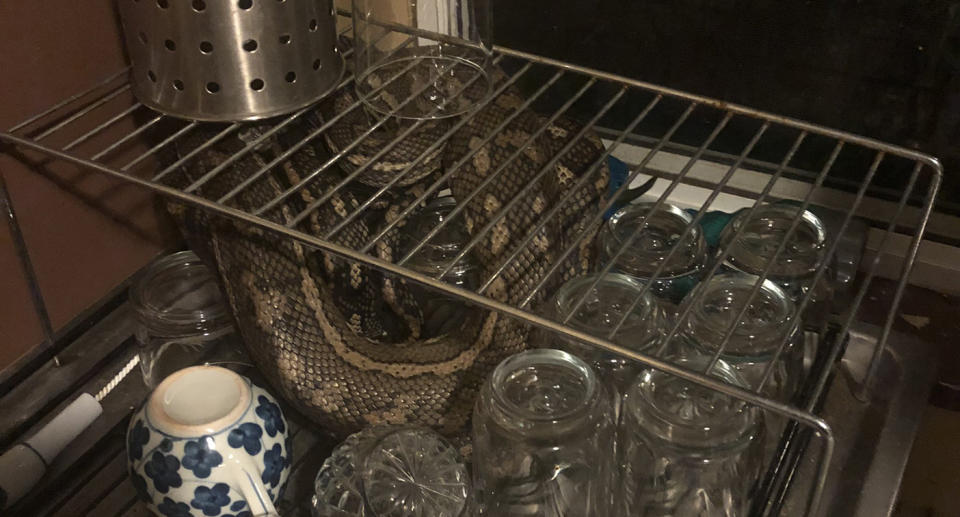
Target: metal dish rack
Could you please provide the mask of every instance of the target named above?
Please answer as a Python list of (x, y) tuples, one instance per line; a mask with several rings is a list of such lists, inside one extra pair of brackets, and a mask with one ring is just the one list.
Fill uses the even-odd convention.
[[(799, 201), (802, 209), (814, 205), (818, 191), (826, 185), (845, 184), (852, 200), (835, 230), (828, 253), (832, 257), (869, 191), (890, 192), (892, 187), (875, 182), (880, 169), (905, 171), (894, 190), (896, 209), (887, 215), (879, 248), (883, 251), (895, 229), (912, 228), (912, 237), (883, 327), (876, 329), (876, 342), (862, 386), (869, 386), (874, 377), (943, 175), (937, 159), (914, 151), (808, 123), (510, 49), (494, 47), (494, 62), (509, 73), (505, 85), (533, 82), (522, 108), (533, 107), (549, 115), (540, 133), (557, 117), (570, 113), (587, 123), (577, 139), (593, 128), (604, 132), (607, 152), (584, 177), (585, 182), (597, 172), (603, 159), (638, 141), (648, 147), (623, 184), (589, 220), (592, 225), (602, 224), (604, 214), (627, 193), (627, 187), (657, 173), (651, 163), (660, 153), (677, 152), (685, 159), (677, 172), (660, 176), (671, 181), (656, 201), (660, 207), (682, 183), (697, 183), (689, 172), (709, 159), (723, 164), (723, 171), (687, 231), (701, 220), (721, 193), (734, 191), (730, 183), (746, 165), (767, 170), (768, 179), (749, 210), (774, 199), (774, 186), (782, 178), (800, 178), (811, 186)], [(847, 309), (833, 320), (828, 333), (819, 337), (821, 345), (802, 395), (789, 404), (760, 396), (760, 385), (744, 389), (721, 382), (702, 371), (687, 371), (653, 355), (637, 353), (612, 342), (616, 329), (604, 337), (592, 336), (532, 313), (528, 305), (535, 292), (529, 292), (525, 302), (514, 306), (498, 302), (485, 294), (496, 273), (473, 292), (444, 283), (441, 274), (432, 277), (404, 268), (412, 253), (392, 263), (381, 260), (372, 253), (377, 236), (356, 250), (332, 243), (327, 236), (316, 236), (260, 217), (273, 202), (257, 211), (241, 211), (226, 204), (227, 198), (207, 199), (198, 195), (198, 188), (272, 134), (305, 115), (309, 107), (276, 120), (272, 129), (188, 187), (179, 190), (162, 184), (162, 179), (205, 149), (242, 128), (240, 123), (222, 125), (216, 135), (157, 172), (157, 158), (202, 125), (153, 112), (133, 99), (127, 68), (1, 133), (0, 142), (140, 185), (162, 195), (289, 237), (305, 244), (409, 279), (453, 296), (632, 359), (746, 401), (788, 418), (792, 422), (762, 485), (763, 495), (757, 514), (776, 514), (802, 456), (814, 455), (815, 475), (809, 487), (807, 515), (819, 505), (835, 445), (834, 431), (817, 412), (860, 305), (874, 277), (881, 252), (867, 265)], [(712, 146), (725, 129), (735, 127), (746, 137), (738, 152), (721, 154)], [(684, 127), (696, 113), (711, 121), (692, 142)], [(918, 192), (922, 197), (919, 219), (906, 220), (905, 211)], [(111, 507), (116, 514), (137, 514), (139, 506), (132, 500)], [(529, 246), (537, 231), (558, 211), (549, 210), (522, 243)], [(308, 177), (315, 177), (345, 157), (348, 147)], [(547, 270), (552, 274), (577, 245), (574, 241)], [(313, 432), (300, 433), (298, 439), (311, 449), (319, 440)], [(123, 455), (105, 465), (123, 479)], [(653, 119), (669, 129), (656, 135), (644, 130)], [(396, 27), (411, 41), (431, 34)], [(423, 196), (444, 188), (442, 181), (456, 171), (450, 169)], [(860, 180), (851, 184), (851, 163), (860, 164)], [(317, 138), (333, 124), (329, 121), (307, 138)], [(469, 246), (475, 246), (493, 222), (476, 234)], [(347, 75), (338, 88), (351, 88), (353, 76)], [(824, 275), (829, 259), (816, 271), (816, 280)], [(686, 314), (682, 314), (669, 333), (673, 337)], [(810, 302), (808, 294), (798, 305), (797, 315)], [(295, 511), (303, 511), (303, 499), (290, 504)], [(384, 154), (400, 142), (403, 134), (383, 149)], [(434, 145), (439, 146), (454, 133), (450, 130)], [(808, 158), (802, 166), (793, 161), (802, 154)], [(365, 209), (367, 202), (350, 215), (351, 220)], [(708, 275), (716, 273), (722, 260), (717, 260)], [(838, 161), (845, 164), (842, 176), (835, 168)], [(295, 195), (302, 183), (282, 194)], [(390, 117), (384, 115), (374, 127), (387, 123)], [(810, 155), (820, 164), (810, 170)], [(350, 177), (356, 177), (366, 167), (361, 165)], [(502, 217), (511, 208), (509, 203), (499, 212)], [(306, 499), (306, 492), (286, 496)], [(133, 127), (117, 135), (116, 127)], [(292, 154), (305, 140), (289, 148)], [(361, 109), (359, 100), (350, 109)], [(818, 446), (809, 446), (814, 435)]]

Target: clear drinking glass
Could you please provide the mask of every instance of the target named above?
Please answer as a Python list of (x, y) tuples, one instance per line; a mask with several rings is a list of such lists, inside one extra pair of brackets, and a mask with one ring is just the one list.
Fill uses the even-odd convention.
[[(567, 323), (572, 327), (604, 339), (630, 309), (629, 314), (612, 341), (618, 344), (641, 353), (653, 353), (662, 340), (664, 322), (664, 316), (658, 303), (649, 290), (634, 304), (644, 287), (637, 279), (621, 274), (611, 273), (604, 276)], [(613, 399), (615, 414), (619, 412), (619, 398), (642, 369), (638, 363), (556, 334), (544, 331), (541, 336), (539, 345), (549, 348), (559, 348), (571, 353), (591, 364), (600, 376)], [(584, 295), (599, 275), (594, 274), (568, 280), (557, 292), (545, 308), (546, 316), (560, 323)]]
[(336, 448), (320, 469), (315, 482), (315, 493), (312, 499), (312, 510), (314, 517), (466, 517), (471, 488), (468, 470), (455, 448), (442, 437), (430, 429), (400, 426), (380, 426), (366, 429), (352, 435)]
[[(449, 334), (470, 325), (466, 324), (479, 318), (482, 313), (477, 308), (431, 289), (411, 283), (407, 285), (418, 304), (424, 319), (423, 337), (430, 338)], [(435, 276), (443, 271), (448, 262), (454, 258), (471, 239), (460, 218), (446, 224), (431, 240), (417, 251), (405, 265), (409, 268), (430, 276)], [(430, 203), (403, 228), (402, 240), (405, 254), (411, 250), (442, 222), (447, 219), (448, 215), (457, 205), (453, 197), (441, 197)], [(443, 277), (444, 281), (469, 290), (475, 289), (478, 283), (479, 271), (473, 254), (467, 254)]]
[[(814, 287), (813, 276), (826, 259), (828, 233), (822, 221), (811, 212), (790, 204), (776, 203), (758, 207), (749, 219), (746, 210), (737, 215), (724, 229), (720, 238), (720, 250), (729, 247), (729, 253), (724, 263), (726, 268), (754, 275), (762, 274), (770, 259), (784, 240), (793, 220), (799, 218), (799, 222), (787, 241), (787, 245), (777, 258), (767, 278), (781, 287), (798, 304), (807, 292), (812, 291), (811, 298), (804, 312), (804, 320), (809, 327), (818, 328), (824, 323), (830, 311), (830, 303), (833, 291), (830, 270), (821, 277), (821, 281)], [(734, 243), (733, 235), (741, 226), (746, 226)]]
[(677, 247), (666, 266), (651, 287), (658, 297), (677, 303), (698, 283), (707, 262), (707, 247), (701, 228), (696, 225), (684, 238), (680, 238), (685, 228), (692, 223), (692, 216), (676, 206), (664, 204), (657, 210), (651, 213), (655, 203), (636, 203), (622, 208), (609, 219), (602, 229), (598, 238), (601, 250), (600, 267), (604, 267), (637, 229), (643, 217), (649, 215), (639, 235), (617, 260), (613, 270), (647, 281), (664, 261), (672, 248)]
[(534, 349), (511, 356), (499, 364), (483, 387), (477, 401), (473, 419), (473, 461), (474, 479), (481, 516), (580, 517), (609, 515), (612, 498), (611, 483), (614, 429), (609, 399), (591, 367), (579, 358), (560, 350)]
[[(669, 374), (653, 370), (645, 370), (624, 396), (623, 415), (618, 432), (619, 477), (617, 484), (617, 507), (613, 515), (651, 517), (655, 516), (738, 517), (747, 515), (751, 494), (762, 471), (763, 417), (759, 410), (740, 401)], [(736, 371), (721, 361), (712, 374), (733, 385), (743, 385)], [(677, 364), (688, 369), (703, 370), (708, 362), (702, 358), (679, 358)]]
[(145, 383), (150, 388), (154, 387), (168, 375), (185, 367), (204, 363), (239, 368), (249, 366), (250, 362), (235, 331), (215, 277), (192, 251), (183, 251), (160, 258), (149, 266), (142, 277), (130, 290), (130, 301), (136, 312), (139, 324), (136, 333), (139, 346), (140, 364)]
[(369, 107), (381, 113), (391, 113), (404, 118), (439, 118), (462, 114), (489, 93), (491, 85), (487, 69), (491, 56), (491, 0), (353, 0), (354, 54), (357, 93)]
[[(744, 315), (736, 326), (720, 357), (724, 361), (736, 369), (750, 388), (757, 388), (768, 370), (772, 370), (764, 386), (763, 394), (785, 401), (791, 398), (803, 377), (803, 348), (797, 337), (801, 334), (789, 323), (796, 306), (777, 284), (766, 279), (751, 301)], [(693, 306), (680, 331), (680, 338), (685, 347), (709, 358), (715, 355), (736, 317), (743, 308), (758, 279), (754, 276), (735, 272), (716, 275), (690, 293), (681, 304), (681, 314), (689, 305)], [(786, 347), (774, 362), (777, 349), (786, 337)]]

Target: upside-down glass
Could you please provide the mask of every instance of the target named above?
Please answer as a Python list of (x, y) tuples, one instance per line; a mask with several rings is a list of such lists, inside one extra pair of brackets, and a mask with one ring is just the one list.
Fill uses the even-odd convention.
[[(802, 382), (804, 375), (804, 349), (803, 334), (790, 321), (796, 306), (776, 283), (765, 280), (734, 330), (719, 357), (738, 372), (748, 389), (757, 389), (767, 377), (760, 393), (783, 402), (790, 402)], [(690, 293), (681, 305), (681, 313), (689, 306), (693, 306), (681, 329), (679, 342), (683, 354), (710, 360), (715, 356), (736, 317), (742, 309), (759, 278), (736, 271), (717, 275)], [(766, 428), (765, 457), (771, 459), (788, 420), (778, 414), (768, 413), (765, 420)], [(785, 348), (778, 354), (778, 348), (785, 339)]]
[[(619, 468), (615, 516), (663, 517), (667, 516), (738, 517), (747, 515), (751, 495), (762, 470), (763, 416), (758, 409), (725, 395), (663, 372), (646, 369), (624, 396), (623, 414), (618, 432)], [(735, 370), (721, 361), (713, 371), (713, 375), (728, 383), (742, 386), (742, 382)], [(703, 358), (679, 358), (677, 363), (686, 369), (703, 370), (707, 364)]]
[[(599, 281), (567, 323), (572, 327), (605, 339), (609, 333), (619, 322), (640, 294), (644, 284), (633, 278), (619, 273), (609, 273)], [(642, 369), (638, 363), (556, 334), (543, 331), (539, 345), (551, 348), (559, 348), (574, 354), (593, 366), (612, 395), (615, 413), (619, 413), (619, 397)], [(660, 342), (664, 325), (664, 316), (658, 302), (648, 290), (633, 307), (620, 329), (613, 338), (614, 342), (637, 352), (653, 353)], [(597, 273), (571, 279), (560, 288), (544, 309), (548, 317), (561, 323), (597, 278)]]
[[(812, 291), (810, 301), (804, 311), (805, 324), (810, 328), (820, 329), (829, 314), (833, 288), (829, 269), (815, 287), (813, 281), (816, 271), (827, 259), (828, 234), (822, 221), (811, 212), (787, 203), (775, 203), (758, 207), (750, 218), (746, 209), (731, 220), (721, 234), (720, 249), (730, 248), (724, 263), (727, 269), (755, 275), (761, 275), (773, 255), (787, 236), (787, 231), (795, 219), (800, 220), (766, 278), (781, 287), (791, 299), (798, 303), (808, 292)], [(734, 241), (734, 234), (740, 227), (745, 227), (739, 237)]]
[(676, 304), (698, 283), (707, 261), (707, 248), (701, 227), (695, 226), (681, 239), (684, 229), (692, 223), (691, 215), (674, 205), (664, 204), (653, 213), (654, 203), (636, 203), (622, 208), (609, 219), (602, 229), (598, 238), (601, 250), (601, 260), (598, 267), (604, 267), (637, 229), (643, 217), (647, 216), (644, 228), (626, 250), (621, 254), (612, 270), (632, 276), (647, 282), (656, 270), (666, 259), (672, 248), (677, 248), (651, 287), (655, 295)]
[[(766, 280), (752, 299), (744, 315), (736, 325), (719, 357), (736, 369), (750, 388), (758, 388), (767, 370), (771, 371), (761, 393), (783, 401), (789, 401), (801, 380), (803, 373), (803, 351), (798, 338), (799, 334), (790, 322), (796, 306), (776, 283)], [(721, 347), (722, 341), (733, 325), (736, 317), (745, 305), (758, 280), (755, 276), (734, 272), (717, 274), (685, 297), (680, 308), (681, 315), (690, 306), (690, 313), (681, 326), (680, 335), (683, 345), (701, 355), (713, 357)], [(784, 351), (776, 357), (779, 346), (786, 339)]]
[(608, 515), (612, 503), (613, 423), (609, 399), (590, 366), (575, 356), (559, 350), (534, 349), (511, 356), (499, 364), (483, 387), (477, 401), (473, 419), (473, 461), (474, 481), (482, 516), (581, 517)]
[(430, 429), (404, 426), (381, 426), (366, 429), (350, 436), (332, 452), (319, 471), (315, 483), (315, 493), (311, 502), (314, 517), (467, 517), (469, 497), (471, 490), (468, 470), (459, 454), (449, 442)]
[[(491, 55), (491, 0), (353, 0), (355, 84), (357, 93), (367, 106), (381, 113), (390, 113), (405, 118), (439, 118), (462, 114), (489, 93), (491, 84), (487, 69)], [(468, 95), (459, 94), (472, 79)]]
[[(477, 308), (431, 289), (414, 284), (407, 284), (421, 311), (424, 322), (422, 336), (428, 338), (446, 335), (468, 326), (466, 322), (475, 320), (481, 313)], [(446, 224), (433, 238), (417, 251), (405, 265), (411, 269), (434, 277), (443, 271), (448, 262), (456, 256), (471, 239), (461, 219), (455, 219)], [(457, 206), (453, 197), (439, 197), (429, 204), (404, 227), (401, 239), (405, 254), (421, 241), (437, 226), (447, 219), (449, 213)], [(479, 272), (473, 254), (466, 254), (441, 280), (471, 291), (477, 287)]]
[(150, 265), (141, 278), (130, 290), (130, 301), (136, 312), (139, 324), (136, 333), (139, 346), (140, 365), (147, 387), (154, 387), (168, 375), (185, 367), (204, 363), (241, 368), (250, 365), (223, 300), (217, 280), (193, 252), (183, 251), (160, 258)]

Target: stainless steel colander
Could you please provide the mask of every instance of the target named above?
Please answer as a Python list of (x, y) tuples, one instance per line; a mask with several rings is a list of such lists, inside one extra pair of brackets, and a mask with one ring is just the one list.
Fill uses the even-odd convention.
[(174, 116), (203, 121), (230, 121), (259, 119), (290, 112), (318, 100), (334, 88), (342, 76), (344, 65), (336, 46), (335, 14), (332, 0), (118, 0), (129, 55), (131, 60), (134, 91), (140, 101), (151, 108)]

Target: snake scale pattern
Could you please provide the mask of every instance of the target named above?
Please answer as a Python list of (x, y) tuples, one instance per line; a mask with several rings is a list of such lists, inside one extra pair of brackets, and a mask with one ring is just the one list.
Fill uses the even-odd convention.
[[(531, 328), (490, 310), (451, 334), (422, 338), (423, 317), (405, 281), (252, 226), (179, 205), (169, 205), (191, 247), (217, 271), (245, 345), (258, 368), (291, 405), (329, 431), (342, 435), (372, 424), (401, 423), (429, 425), (452, 437), (463, 431), (471, 415), (475, 397), (489, 372), (504, 358), (528, 347)], [(420, 163), (332, 237), (334, 243), (357, 249), (392, 221), (459, 159), (473, 153), (446, 183), (458, 201), (468, 199), (460, 220), (475, 236), (513, 199), (519, 197), (504, 217), (492, 225), (474, 251), (483, 279), (499, 269), (507, 258), (517, 253), (485, 293), (492, 298), (515, 305), (539, 282), (562, 250), (584, 230), (582, 222), (596, 213), (610, 177), (605, 164), (593, 173), (519, 253), (519, 245), (604, 151), (600, 140), (589, 132), (530, 188), (523, 190), (552, 158), (583, 128), (574, 121), (559, 117), (528, 146), (523, 145), (547, 119), (531, 110), (522, 110), (504, 130), (483, 142), (504, 119), (517, 112), (523, 97), (511, 86), (476, 113), (441, 148)], [(369, 128), (377, 118), (360, 107), (346, 114), (320, 138), (316, 138), (251, 182), (253, 175), (323, 122), (354, 103), (352, 88), (344, 88), (306, 116), (269, 137), (202, 186), (199, 195), (215, 200), (245, 181), (251, 183), (227, 204), (250, 212), (290, 189)], [(422, 123), (410, 136), (315, 209), (295, 228), (309, 235), (322, 236), (344, 220), (457, 122), (457, 117)], [(261, 216), (285, 225), (327, 193), (413, 122), (391, 119), (324, 172)], [(169, 182), (181, 185), (198, 179), (272, 126), (252, 124), (200, 153)], [(592, 235), (588, 235), (538, 294), (532, 308), (569, 278), (589, 271), (593, 257)], [(376, 243), (371, 254), (390, 262), (401, 258), (400, 237), (408, 216)], [(481, 190), (480, 183), (521, 148), (519, 156)], [(216, 128), (196, 133), (180, 153), (214, 135)]]

